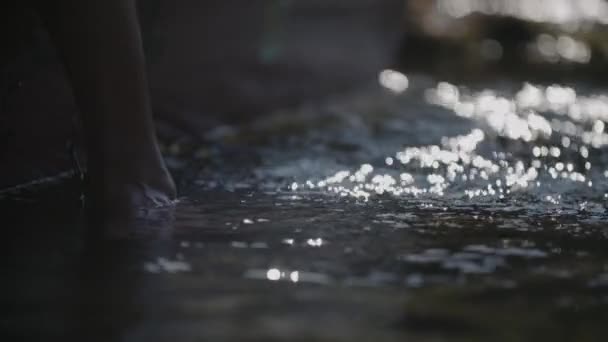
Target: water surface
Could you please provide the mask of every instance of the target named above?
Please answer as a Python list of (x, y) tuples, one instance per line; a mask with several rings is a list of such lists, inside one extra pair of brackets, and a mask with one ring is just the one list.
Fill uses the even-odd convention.
[[(64, 185), (2, 194), (7, 226), (5, 278), (2, 284), (2, 328), (16, 340), (71, 339), (143, 341), (156, 340), (312, 341), (493, 340), (601, 340), (608, 313), (608, 265), (606, 200), (608, 95), (604, 91), (572, 85), (540, 85), (499, 82), (464, 86), (386, 71), (379, 79), (385, 88), (374, 85), (327, 103), (269, 114), (246, 127), (219, 127), (206, 134), (213, 144), (172, 146), (168, 158), (185, 196), (176, 209), (174, 222), (161, 222), (152, 228), (165, 232), (161, 237), (109, 243), (88, 240), (78, 210), (78, 196), (72, 187)], [(75, 200), (58, 203), (57, 196)]]

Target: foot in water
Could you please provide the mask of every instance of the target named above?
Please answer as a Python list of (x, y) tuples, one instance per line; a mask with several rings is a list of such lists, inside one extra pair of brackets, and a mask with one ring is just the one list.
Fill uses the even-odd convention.
[(176, 190), (175, 185), (157, 149), (149, 149), (155, 144), (147, 144), (139, 147), (133, 146), (119, 150), (112, 151), (108, 149), (107, 157), (99, 161), (100, 153), (88, 158), (89, 171), (85, 177), (84, 186), (84, 204), (89, 226), (97, 233), (106, 238), (130, 238), (135, 236), (166, 235), (172, 224), (174, 207), (176, 203)]
[(176, 197), (175, 186), (160, 154), (156, 137), (145, 69), (145, 63), (139, 25), (133, 0), (80, 1), (68, 0), (50, 1), (38, 1), (39, 8), (66, 67), (80, 112), (85, 135), (88, 174), (86, 184), (85, 203), (90, 220), (103, 225), (107, 222), (127, 221), (144, 217), (148, 211), (171, 207)]
[(176, 197), (176, 189), (171, 176), (162, 162), (158, 162), (151, 165), (139, 162), (140, 164), (129, 167), (123, 165), (117, 165), (107, 172), (102, 173), (97, 170), (92, 170), (85, 182), (85, 205), (89, 215), (98, 218), (116, 218), (121, 217), (126, 219), (142, 217), (149, 210), (168, 208), (174, 207)]

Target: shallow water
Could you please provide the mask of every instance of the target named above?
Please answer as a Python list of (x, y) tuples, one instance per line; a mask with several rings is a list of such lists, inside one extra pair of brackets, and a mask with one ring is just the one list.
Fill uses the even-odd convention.
[(168, 159), (182, 187), (183, 198), (176, 211), (174, 221), (153, 227), (165, 233), (161, 238), (108, 243), (86, 240), (75, 193), (71, 203), (55, 203), (56, 196), (69, 197), (69, 186), (4, 195), (5, 217), (18, 220), (8, 230), (5, 280), (2, 285), (2, 330), (19, 339), (85, 338), (95, 340), (216, 340), (389, 341), (409, 338), (422, 341), (457, 340), (601, 340), (608, 313), (608, 255), (605, 205), (607, 188), (605, 123), (608, 119), (608, 98), (602, 90), (570, 86), (521, 85), (507, 82), (460, 87), (417, 75), (408, 79), (385, 73), (381, 83), (392, 90), (374, 86), (321, 105), (280, 112), (261, 118), (248, 127), (225, 127), (209, 132), (210, 146), (183, 146)]

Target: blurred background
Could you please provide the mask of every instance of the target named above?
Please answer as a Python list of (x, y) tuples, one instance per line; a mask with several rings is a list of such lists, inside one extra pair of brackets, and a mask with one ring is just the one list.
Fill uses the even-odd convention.
[(163, 235), (162, 239), (136, 239), (123, 243), (89, 243), (81, 202), (82, 184), (74, 177), (70, 146), (82, 146), (76, 107), (60, 60), (35, 10), (22, 1), (2, 0), (0, 4), (0, 208), (9, 236), (0, 291), (0, 328), (20, 337), (6, 340), (71, 340), (268, 341), (604, 341), (608, 319), (608, 125), (608, 93), (606, 87), (608, 1), (594, 0), (138, 0), (154, 112), (163, 153), (182, 196), (175, 219), (134, 225), (133, 231)]
[[(321, 102), (328, 98), (377, 83), (378, 73), (387, 68), (397, 69), (406, 74), (445, 81), (474, 83), (507, 80), (601, 86), (605, 83), (604, 70), (608, 53), (608, 42), (603, 38), (608, 20), (608, 3), (601, 0), (295, 0), (237, 0), (207, 1), (185, 0), (147, 0), (138, 2), (145, 44), (154, 109), (161, 138), (165, 142), (188, 139), (202, 143), (213, 128), (241, 125), (280, 109)], [(74, 117), (77, 111), (61, 63), (34, 9), (22, 1), (8, 0), (0, 5), (0, 152), (0, 189), (69, 170), (72, 166), (67, 146), (79, 138)]]

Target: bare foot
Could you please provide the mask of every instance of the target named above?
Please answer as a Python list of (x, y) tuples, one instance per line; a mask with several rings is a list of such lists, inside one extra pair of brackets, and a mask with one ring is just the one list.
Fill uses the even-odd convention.
[(85, 195), (85, 203), (89, 217), (94, 221), (101, 222), (117, 219), (125, 220), (139, 217), (147, 210), (171, 205), (176, 196), (174, 184), (162, 160), (156, 139), (149, 95), (141, 37), (134, 0), (76, 1), (72, 0), (52, 1), (39, 1), (40, 11), (64, 61), (80, 111), (84, 131), (88, 173)]
[(173, 206), (176, 198), (176, 190), (175, 185), (169, 173), (160, 159), (154, 163), (136, 162), (136, 165), (123, 164), (108, 168), (96, 169), (89, 168), (90, 172), (87, 181), (85, 193), (85, 205), (89, 216), (95, 220), (103, 220), (119, 218), (126, 219), (133, 219), (145, 216), (147, 211), (155, 209), (165, 208)]
[(169, 173), (160, 160), (156, 165), (144, 164), (135, 165), (128, 169), (123, 164), (112, 169), (108, 172), (102, 173), (97, 170), (91, 170), (90, 178), (88, 178), (85, 194), (85, 205), (87, 218), (93, 234), (106, 239), (121, 239), (146, 236), (160, 237), (170, 234), (170, 227), (172, 227), (174, 206), (176, 202), (176, 191), (174, 183)]

